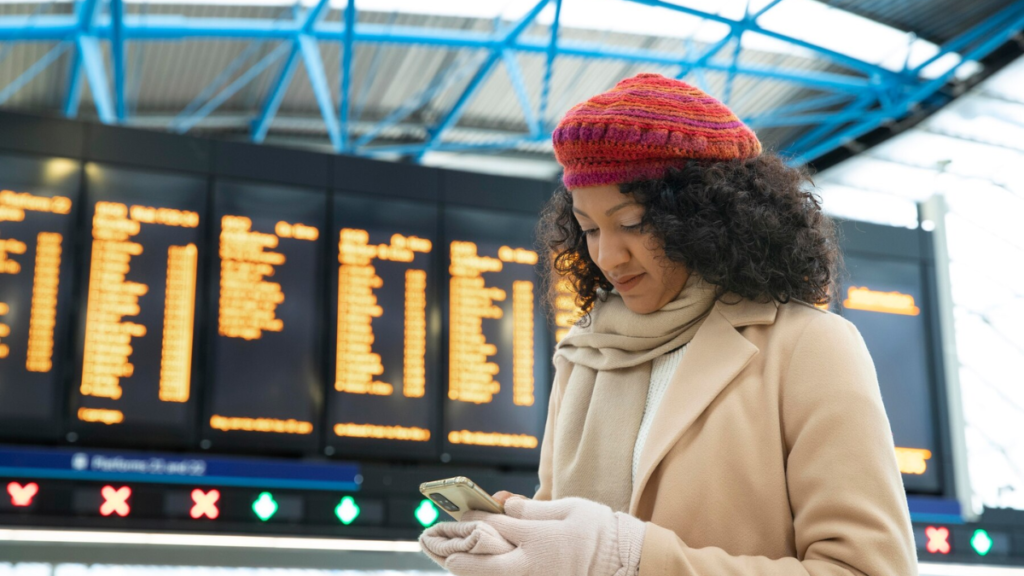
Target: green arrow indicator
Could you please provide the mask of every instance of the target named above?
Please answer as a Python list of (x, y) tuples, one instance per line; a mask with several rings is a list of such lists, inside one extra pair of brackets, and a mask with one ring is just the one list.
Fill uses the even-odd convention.
[(974, 533), (970, 541), (972, 548), (981, 556), (987, 555), (993, 546), (993, 541), (986, 531), (982, 529), (977, 529)]
[(266, 522), (278, 511), (278, 504), (274, 499), (271, 493), (267, 492), (262, 492), (252, 506), (253, 511), (260, 520)]
[(335, 508), (334, 512), (341, 522), (345, 525), (351, 524), (360, 514), (360, 509), (353, 498), (350, 496), (345, 496)]
[(434, 523), (439, 517), (439, 512), (432, 502), (429, 500), (423, 499), (414, 513), (416, 518), (422, 526), (427, 527)]

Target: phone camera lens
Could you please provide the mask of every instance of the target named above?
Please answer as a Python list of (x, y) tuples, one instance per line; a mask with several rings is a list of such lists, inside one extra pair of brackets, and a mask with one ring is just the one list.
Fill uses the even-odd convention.
[(431, 499), (444, 509), (450, 512), (454, 512), (459, 511), (459, 507), (452, 502), (442, 494), (438, 493), (433, 493), (429, 495)]

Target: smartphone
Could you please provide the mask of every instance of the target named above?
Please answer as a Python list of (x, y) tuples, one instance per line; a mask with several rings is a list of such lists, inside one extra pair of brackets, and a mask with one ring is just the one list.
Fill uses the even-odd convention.
[(456, 520), (460, 520), (464, 512), (468, 510), (476, 510), (500, 514), (504, 514), (504, 507), (492, 498), (488, 493), (466, 477), (460, 476), (441, 480), (422, 483), (419, 491)]

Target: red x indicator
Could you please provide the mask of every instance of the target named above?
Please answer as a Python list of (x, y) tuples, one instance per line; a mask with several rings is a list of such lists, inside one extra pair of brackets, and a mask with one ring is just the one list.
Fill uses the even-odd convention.
[(210, 519), (216, 519), (219, 515), (219, 510), (217, 504), (220, 494), (218, 490), (214, 489), (206, 493), (199, 489), (194, 489), (191, 494), (194, 504), (191, 510), (190, 514), (193, 519), (199, 519), (205, 515)]
[(951, 547), (948, 541), (949, 534), (949, 530), (943, 527), (939, 528), (928, 526), (925, 531), (928, 541), (926, 548), (928, 552), (933, 553), (950, 554)]
[(131, 494), (131, 490), (127, 485), (117, 489), (109, 485), (102, 487), (101, 494), (105, 500), (99, 509), (102, 516), (110, 516), (113, 514), (123, 517), (127, 516), (130, 512), (130, 508), (127, 501)]
[(38, 485), (35, 483), (29, 483), (23, 486), (15, 482), (10, 482), (7, 487), (8, 494), (10, 495), (13, 507), (26, 507), (30, 506), (34, 497), (38, 492)]

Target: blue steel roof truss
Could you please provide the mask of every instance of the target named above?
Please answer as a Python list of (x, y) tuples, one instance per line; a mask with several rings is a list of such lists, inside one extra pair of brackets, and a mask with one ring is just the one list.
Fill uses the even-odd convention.
[[(301, 59), (331, 143), (336, 152), (367, 156), (398, 154), (419, 158), (431, 151), (498, 151), (550, 138), (552, 123), (548, 116), (554, 62), (560, 57), (678, 66), (677, 78), (693, 76), (697, 84), (705, 88), (704, 71), (726, 73), (724, 94), (715, 95), (729, 102), (737, 75), (789, 83), (818, 92), (798, 102), (783, 102), (769, 112), (743, 119), (753, 127), (805, 126), (809, 129), (784, 150), (793, 165), (808, 162), (884, 124), (901, 119), (944, 87), (955, 75), (957, 66), (936, 78), (923, 78), (920, 71), (948, 53), (960, 53), (961, 63), (983, 58), (1024, 28), (1024, 0), (1017, 1), (946, 43), (928, 61), (895, 71), (761, 27), (757, 19), (784, 0), (775, 0), (738, 20), (662, 0), (621, 0), (683, 13), (729, 26), (729, 34), (699, 52), (688, 39), (685, 55), (559, 39), (561, 0), (540, 0), (517, 22), (485, 32), (365, 23), (357, 25), (356, 0), (345, 0), (338, 22), (326, 21), (330, 0), (321, 0), (304, 12), (295, 6), (289, 19), (224, 18), (126, 14), (123, 0), (77, 0), (71, 15), (0, 16), (0, 42), (56, 42), (53, 48), (0, 91), (0, 105), (66, 52), (71, 53), (62, 109), (68, 118), (78, 115), (82, 75), (89, 85), (99, 119), (105, 123), (125, 123), (130, 115), (131, 81), (127, 74), (125, 44), (164, 40), (221, 39), (278, 44), (267, 55), (239, 74), (254, 51), (246, 50), (166, 128), (186, 133), (245, 85), (282, 60), (259, 111), (252, 121), (251, 140), (263, 143)], [(360, 49), (378, 49), (383, 45), (413, 45), (476, 53), (471, 57), (460, 56), (378, 124), (359, 135), (351, 134), (353, 53)], [(497, 63), (501, 61), (522, 110), (528, 133), (485, 142), (467, 143), (444, 141)], [(740, 57), (742, 36), (748, 33), (759, 34), (803, 48), (847, 72), (843, 73), (743, 64)], [(423, 142), (395, 145), (373, 143), (381, 134), (449, 88), (462, 84), (461, 91), (443, 114), (428, 128)], [(519, 54), (543, 54), (545, 63), (539, 102), (535, 108), (518, 62)], [(341, 51), (340, 95), (336, 106), (320, 56), (321, 43), (336, 43)], [(524, 35), (547, 6), (554, 6), (554, 20), (546, 37)], [(106, 73), (101, 43), (109, 43), (112, 75)], [(715, 60), (717, 54), (732, 45), (730, 58)], [(357, 95), (357, 111), (363, 107), (365, 91)]]

